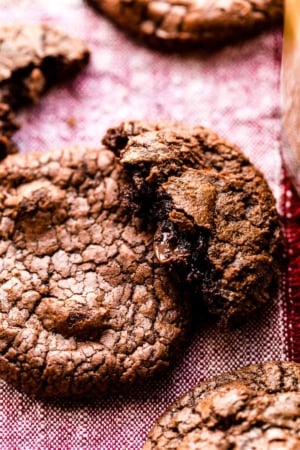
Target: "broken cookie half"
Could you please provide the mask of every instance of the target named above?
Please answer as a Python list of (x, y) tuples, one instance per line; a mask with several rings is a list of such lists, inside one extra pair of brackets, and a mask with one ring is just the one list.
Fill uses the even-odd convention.
[(37, 102), (44, 91), (54, 84), (76, 73), (85, 66), (89, 58), (89, 51), (83, 42), (78, 39), (72, 37), (48, 24), (30, 25), (9, 25), (0, 27), (0, 159), (4, 158), (7, 153), (14, 153), (17, 149), (11, 138), (18, 127), (15, 117), (15, 111), (24, 104)]
[(154, 252), (157, 260), (161, 265), (169, 267), (174, 276), (190, 287), (207, 306), (210, 313), (218, 316), (223, 325), (237, 325), (271, 299), (275, 294), (283, 260), (284, 244), (280, 222), (272, 193), (263, 176), (250, 162), (236, 146), (222, 139), (210, 130), (202, 127), (187, 127), (182, 125), (162, 124), (155, 125), (129, 121), (114, 129), (109, 130), (103, 141), (120, 155), (120, 160), (128, 173), (128, 185), (124, 203), (147, 223), (155, 223)]

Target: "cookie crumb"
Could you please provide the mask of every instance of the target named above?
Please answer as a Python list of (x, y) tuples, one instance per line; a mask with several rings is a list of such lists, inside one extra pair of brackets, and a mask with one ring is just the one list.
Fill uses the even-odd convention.
[(71, 128), (75, 128), (77, 125), (78, 119), (74, 116), (69, 116), (66, 120), (67, 125)]

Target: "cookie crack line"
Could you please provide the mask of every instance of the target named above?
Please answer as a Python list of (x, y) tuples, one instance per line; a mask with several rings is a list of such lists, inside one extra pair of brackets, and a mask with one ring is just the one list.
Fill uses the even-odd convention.
[(77, 73), (89, 62), (89, 50), (81, 40), (72, 37), (48, 24), (38, 25), (8, 25), (0, 27), (0, 160), (8, 154), (17, 152), (17, 147), (11, 139), (14, 133), (19, 127), (15, 115), (18, 109), (26, 104), (38, 102), (41, 96), (51, 85), (69, 78)]
[(208, 49), (219, 47), (237, 41), (266, 30), (268, 28), (281, 25), (283, 16), (283, 0), (229, 0), (225, 2), (221, 0), (213, 0), (201, 2), (190, 0), (184, 2), (169, 0), (86, 0), (92, 7), (106, 16), (120, 28), (147, 43), (161, 49), (174, 50), (179, 50), (197, 47)]

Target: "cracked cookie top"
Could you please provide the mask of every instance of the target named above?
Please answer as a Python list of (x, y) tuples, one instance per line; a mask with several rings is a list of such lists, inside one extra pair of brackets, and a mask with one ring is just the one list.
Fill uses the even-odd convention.
[(184, 339), (189, 313), (183, 287), (171, 281), (166, 269), (156, 262), (153, 256), (153, 231), (140, 228), (140, 220), (126, 213), (120, 204), (120, 193), (123, 189), (124, 179), (122, 167), (109, 149), (70, 148), (41, 154), (9, 155), (0, 165), (0, 377), (16, 387), (32, 395), (43, 397), (70, 396), (75, 397), (104, 393), (137, 383), (168, 367), (179, 345)]
[(294, 450), (300, 448), (300, 365), (292, 362), (268, 362), (261, 365), (249, 366), (231, 373), (224, 374), (206, 382), (201, 383), (172, 405), (161, 417), (152, 429), (142, 450), (166, 449), (179, 450), (215, 450), (220, 449), (225, 450), (234, 449), (239, 450), (270, 449), (279, 450), (283, 449)]

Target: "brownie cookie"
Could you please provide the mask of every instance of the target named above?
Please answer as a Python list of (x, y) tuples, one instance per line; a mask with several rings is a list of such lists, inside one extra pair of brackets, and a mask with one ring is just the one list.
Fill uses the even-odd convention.
[(183, 287), (171, 280), (166, 268), (156, 262), (153, 253), (153, 234), (151, 230), (141, 230), (139, 219), (124, 211), (120, 204), (120, 193), (123, 189), (124, 171), (114, 154), (106, 148), (99, 149), (71, 148), (42, 154), (10, 155), (0, 163), (0, 377), (26, 393), (43, 397), (70, 396), (86, 396), (114, 391), (141, 381), (167, 368), (185, 337), (189, 319), (189, 307)]
[(13, 25), (0, 27), (0, 158), (5, 157), (7, 153), (12, 153), (16, 151), (16, 147), (10, 139), (17, 127), (14, 116), (14, 111), (25, 104), (31, 102), (37, 102), (44, 91), (53, 84), (75, 74), (88, 62), (89, 52), (85, 45), (78, 39), (73, 38), (47, 24), (39, 25)]
[(242, 153), (238, 147), (222, 139), (210, 130), (202, 127), (189, 127), (181, 125), (157, 125), (129, 122), (108, 131), (103, 142), (118, 153), (121, 161), (128, 173), (128, 185), (124, 203), (147, 223), (156, 223), (154, 242), (154, 252), (160, 264), (169, 267), (174, 276), (189, 284), (193, 292), (207, 305), (210, 312), (218, 316), (225, 325), (238, 324), (273, 297), (281, 270), (284, 251), (284, 244), (280, 223), (273, 196), (263, 176)]
[(210, 450), (227, 450), (231, 449), (242, 450), (276, 449), (295, 450), (300, 448), (300, 364), (289, 362), (268, 362), (261, 365), (252, 365), (234, 372), (221, 375), (211, 380), (201, 383), (178, 400), (161, 416), (151, 431), (142, 450), (152, 450), (156, 449), (189, 450), (197, 449)]
[(121, 27), (155, 45), (173, 48), (196, 46), (211, 46), (220, 45), (266, 29), (271, 25), (282, 22), (283, 10), (283, 0), (203, 0), (199, 2), (192, 0), (182, 2), (171, 0), (86, 0)]

